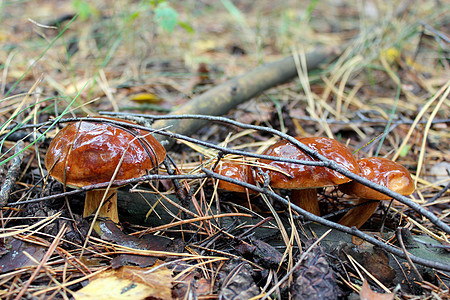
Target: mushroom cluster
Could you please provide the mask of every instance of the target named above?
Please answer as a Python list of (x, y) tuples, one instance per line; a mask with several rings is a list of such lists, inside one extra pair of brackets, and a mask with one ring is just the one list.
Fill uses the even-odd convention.
[[(166, 152), (163, 146), (149, 133), (145, 131), (121, 126), (111, 123), (87, 121), (80, 121), (68, 125), (58, 132), (51, 142), (45, 157), (45, 165), (50, 175), (57, 180), (67, 186), (77, 188), (97, 184), (107, 183), (113, 180), (126, 180), (144, 175), (150, 170), (157, 168), (165, 158)], [(117, 207), (117, 186), (112, 185), (106, 196), (105, 189), (90, 190), (86, 193), (83, 217), (86, 217), (94, 213), (98, 209), (103, 198), (105, 199), (99, 210), (99, 217), (108, 218), (117, 223), (119, 221)], [(117, 121), (133, 124), (132, 122), (117, 119)]]
[[(291, 195), (291, 199), (292, 203), (316, 215), (320, 215), (319, 204), (317, 194), (317, 188), (339, 185), (350, 181), (350, 179), (339, 173), (326, 167), (318, 166), (313, 166), (275, 161), (262, 159), (261, 163), (273, 168), (267, 171), (270, 181), (271, 186), (275, 188), (292, 190)], [(359, 173), (359, 168), (357, 163), (350, 150), (345, 146), (339, 142), (333, 139), (325, 137), (296, 137), (297, 140), (327, 158), (334, 161), (347, 170), (354, 173)], [(317, 161), (289, 141), (283, 140), (276, 143), (267, 149), (264, 154), (270, 156), (308, 161)], [(258, 181), (263, 182), (262, 178), (258, 176)]]
[[(319, 204), (317, 194), (317, 188), (332, 186), (337, 186), (343, 193), (359, 197), (355, 207), (342, 217), (339, 223), (350, 227), (354, 226), (359, 228), (367, 221), (377, 208), (379, 201), (391, 198), (362, 184), (351, 180), (345, 176), (331, 169), (320, 166), (314, 166), (276, 161), (268, 159), (259, 160), (262, 170), (267, 174), (270, 181), (270, 186), (274, 188), (291, 190), (291, 202), (307, 211), (320, 216)], [(410, 175), (405, 167), (388, 159), (377, 157), (364, 158), (357, 161), (348, 148), (334, 139), (323, 137), (296, 137), (297, 140), (323, 156), (334, 161), (343, 168), (402, 195), (409, 195), (414, 192), (415, 187)], [(269, 147), (263, 154), (274, 157), (307, 161), (317, 161), (289, 141), (282, 140)], [(254, 184), (255, 180), (252, 174), (251, 167), (245, 164), (238, 164), (224, 161), (216, 170), (219, 174), (244, 182)], [(247, 191), (241, 186), (223, 181), (219, 181), (219, 188), (240, 193)], [(258, 175), (256, 181), (263, 183), (265, 178)], [(372, 202), (368, 200), (377, 200)]]

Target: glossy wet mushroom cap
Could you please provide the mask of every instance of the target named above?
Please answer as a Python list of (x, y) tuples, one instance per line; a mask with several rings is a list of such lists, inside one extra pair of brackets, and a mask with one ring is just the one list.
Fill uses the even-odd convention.
[[(221, 175), (240, 181), (251, 184), (255, 185), (255, 180), (253, 176), (251, 168), (248, 164), (235, 162), (231, 162), (225, 161), (227, 162), (222, 162), (216, 167), (215, 172)], [(219, 180), (218, 184), (218, 188), (221, 189), (233, 192), (246, 193), (247, 189), (251, 193), (255, 193), (253, 190), (249, 190), (240, 185), (235, 184), (227, 181)]]
[[(294, 190), (290, 201), (305, 209), (319, 216), (319, 211), (316, 188), (338, 185), (348, 182), (350, 179), (339, 173), (326, 167), (306, 165), (273, 161), (263, 159), (259, 161), (284, 172), (268, 171), (270, 185), (274, 188), (289, 189)], [(334, 161), (342, 167), (353, 173), (359, 173), (359, 168), (356, 161), (351, 152), (348, 148), (336, 140), (325, 137), (296, 137), (297, 140), (329, 159)], [(318, 161), (311, 157), (293, 144), (283, 139), (272, 146), (263, 154), (276, 157), (308, 161)], [(258, 181), (263, 181), (262, 177), (258, 177)], [(291, 175), (287, 177), (283, 172)]]
[[(147, 171), (158, 167), (167, 154), (164, 148), (151, 134), (143, 130), (124, 127), (107, 122), (81, 121), (82, 122), (71, 123), (58, 132), (50, 144), (45, 159), (46, 167), (52, 177), (68, 186), (75, 187), (82, 187), (95, 184), (107, 183), (113, 180), (125, 180), (145, 175)], [(86, 192), (86, 196), (83, 216), (87, 217), (97, 210), (103, 198), (106, 198), (99, 212), (99, 216), (109, 218), (114, 222), (118, 222), (116, 186), (111, 186), (109, 193), (105, 196), (105, 190), (91, 190)], [(132, 122), (109, 118), (107, 119), (133, 124)], [(95, 231), (100, 232), (97, 226)]]
[[(409, 195), (413, 193), (415, 189), (414, 181), (412, 179), (408, 170), (403, 166), (395, 162), (385, 158), (379, 157), (371, 157), (357, 160), (361, 171), (360, 176), (402, 195)], [(392, 199), (390, 197), (355, 181), (351, 181), (338, 187), (343, 193), (366, 199), (385, 200)]]
[[(399, 194), (406, 196), (411, 194), (415, 191), (415, 186), (408, 170), (403, 166), (395, 162), (385, 158), (377, 157), (371, 157), (357, 160), (361, 171), (360, 176), (389, 189)], [(345, 214), (339, 221), (340, 224), (350, 227), (354, 226), (360, 228), (372, 215), (376, 210), (380, 200), (388, 200), (392, 198), (355, 181), (351, 181), (338, 187), (343, 193), (359, 197), (355, 204), (362, 205), (354, 208)], [(379, 200), (370, 203), (369, 200)]]
[[(157, 167), (164, 160), (166, 152), (163, 146), (150, 134), (144, 130), (127, 129), (113, 124), (82, 121), (70, 124), (59, 131), (50, 144), (45, 159), (45, 165), (51, 176), (69, 186), (78, 187), (101, 183), (105, 183), (110, 181), (122, 157), (123, 159), (115, 179), (117, 180), (134, 178), (144, 175), (147, 171)], [(122, 122), (133, 123), (121, 120), (116, 120)]]

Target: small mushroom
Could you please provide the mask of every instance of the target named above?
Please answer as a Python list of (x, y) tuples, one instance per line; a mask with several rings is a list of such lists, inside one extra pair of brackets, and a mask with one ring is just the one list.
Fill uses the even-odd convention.
[[(348, 182), (350, 179), (339, 173), (326, 167), (287, 163), (263, 159), (259, 161), (281, 171), (268, 170), (268, 174), (270, 179), (270, 184), (273, 188), (288, 189), (292, 190), (291, 195), (291, 201), (298, 206), (316, 215), (320, 215), (317, 193), (317, 188), (338, 185)], [(325, 137), (296, 137), (297, 140), (327, 158), (334, 161), (344, 168), (354, 173), (359, 173), (359, 169), (356, 160), (349, 149), (344, 145), (333, 139)], [(317, 161), (288, 141), (283, 140), (276, 143), (266, 150), (265, 155), (283, 158), (310, 161)], [(257, 181), (264, 181), (259, 176)]]
[[(113, 180), (125, 180), (145, 175), (147, 171), (158, 167), (165, 157), (166, 153), (165, 149), (152, 135), (145, 131), (131, 128), (127, 128), (110, 123), (81, 121), (69, 124), (57, 133), (51, 142), (45, 157), (45, 165), (51, 176), (65, 185), (76, 188), (96, 184), (107, 183)], [(99, 213), (100, 217), (108, 218), (117, 223), (119, 221), (117, 207), (117, 186), (111, 186)], [(97, 210), (105, 193), (105, 189), (86, 191), (84, 211), (83, 216), (87, 217)], [(133, 124), (135, 123), (116, 119), (119, 121)]]
[[(215, 172), (221, 175), (240, 181), (254, 185), (255, 181), (250, 165), (243, 163), (228, 161), (224, 162), (220, 162), (218, 166), (215, 168)], [(221, 180), (219, 180), (218, 184), (218, 188), (221, 189), (232, 192), (244, 193), (248, 192), (252, 194), (257, 193), (252, 190), (250, 190), (240, 185)]]
[[(414, 183), (407, 169), (403, 166), (386, 158), (378, 157), (370, 157), (358, 160), (358, 164), (361, 171), (361, 176), (371, 181), (387, 188), (395, 192), (406, 196), (412, 194), (415, 189)], [(390, 197), (355, 181), (352, 181), (339, 186), (339, 188), (343, 193), (354, 196), (359, 197), (356, 204), (362, 204), (370, 200), (378, 200), (378, 201), (354, 208), (344, 215), (338, 223), (350, 227), (354, 226), (360, 228), (371, 216), (375, 211), (378, 205), (381, 200), (390, 200)]]

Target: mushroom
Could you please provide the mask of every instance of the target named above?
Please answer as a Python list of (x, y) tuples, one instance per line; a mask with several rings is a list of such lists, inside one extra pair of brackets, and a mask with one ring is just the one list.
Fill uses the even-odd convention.
[[(127, 128), (111, 123), (80, 121), (68, 125), (58, 132), (51, 142), (45, 157), (45, 165), (50, 175), (57, 180), (65, 185), (75, 188), (96, 184), (107, 183), (113, 180), (125, 180), (145, 175), (147, 171), (158, 167), (165, 157), (166, 152), (163, 146), (149, 133), (143, 130)], [(108, 218), (117, 223), (119, 221), (117, 207), (117, 186), (111, 186), (98, 215), (101, 217)], [(105, 189), (94, 189), (86, 192), (85, 203), (83, 217), (87, 217), (97, 210), (105, 194)], [(135, 124), (131, 122), (116, 119), (117, 121)]]
[[(281, 162), (263, 159), (259, 161), (272, 167), (268, 172), (270, 184), (273, 188), (291, 189), (291, 199), (292, 203), (316, 215), (320, 215), (317, 193), (317, 188), (338, 185), (348, 182), (350, 179), (335, 171), (325, 167)], [(359, 173), (359, 169), (356, 160), (349, 149), (339, 142), (333, 139), (325, 137), (296, 137), (297, 140), (327, 158), (334, 161), (344, 168), (354, 173)], [(287, 140), (283, 140), (276, 143), (267, 149), (264, 154), (271, 156), (292, 159), (310, 161), (317, 161), (311, 157), (296, 146)], [(264, 180), (259, 176), (256, 180), (261, 181)], [(274, 171), (277, 169), (281, 171)]]
[[(255, 185), (255, 179), (254, 179), (250, 165), (244, 163), (232, 162), (230, 161), (220, 162), (220, 164), (215, 168), (215, 172), (221, 175), (229, 177), (236, 180)], [(233, 192), (244, 193), (248, 192), (253, 194), (257, 193), (252, 190), (249, 190), (243, 186), (228, 182), (223, 180), (219, 180), (218, 184), (218, 188), (224, 190)]]
[[(395, 192), (405, 196), (412, 194), (415, 189), (414, 183), (407, 169), (403, 166), (386, 158), (378, 157), (370, 157), (358, 160), (358, 164), (361, 171), (361, 176), (371, 181), (387, 188)], [(374, 202), (354, 208), (348, 212), (340, 219), (339, 223), (346, 226), (360, 228), (371, 216), (375, 211), (378, 205), (381, 200), (388, 200), (392, 198), (355, 181), (351, 181), (338, 187), (343, 193), (359, 197), (356, 204), (362, 204), (371, 200), (379, 200)]]

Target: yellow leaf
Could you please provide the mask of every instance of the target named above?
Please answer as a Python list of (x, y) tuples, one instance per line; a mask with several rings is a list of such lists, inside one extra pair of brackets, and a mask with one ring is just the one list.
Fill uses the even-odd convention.
[(217, 43), (213, 40), (201, 40), (194, 42), (192, 46), (195, 50), (197, 53), (201, 53), (214, 50), (217, 46)]
[(158, 268), (151, 272), (147, 273), (147, 271), (154, 269), (154, 266), (147, 268), (142, 268), (131, 266), (123, 266), (116, 270), (108, 270), (99, 274), (91, 279), (88, 285), (73, 294), (75, 300), (88, 300), (93, 299), (98, 300), (145, 299), (149, 298), (154, 299), (172, 299), (171, 293), (172, 283), (172, 272), (164, 267)]
[(162, 99), (158, 96), (152, 93), (137, 93), (139, 94), (132, 95), (130, 98), (130, 100), (137, 102), (144, 103), (158, 103), (162, 101)]

